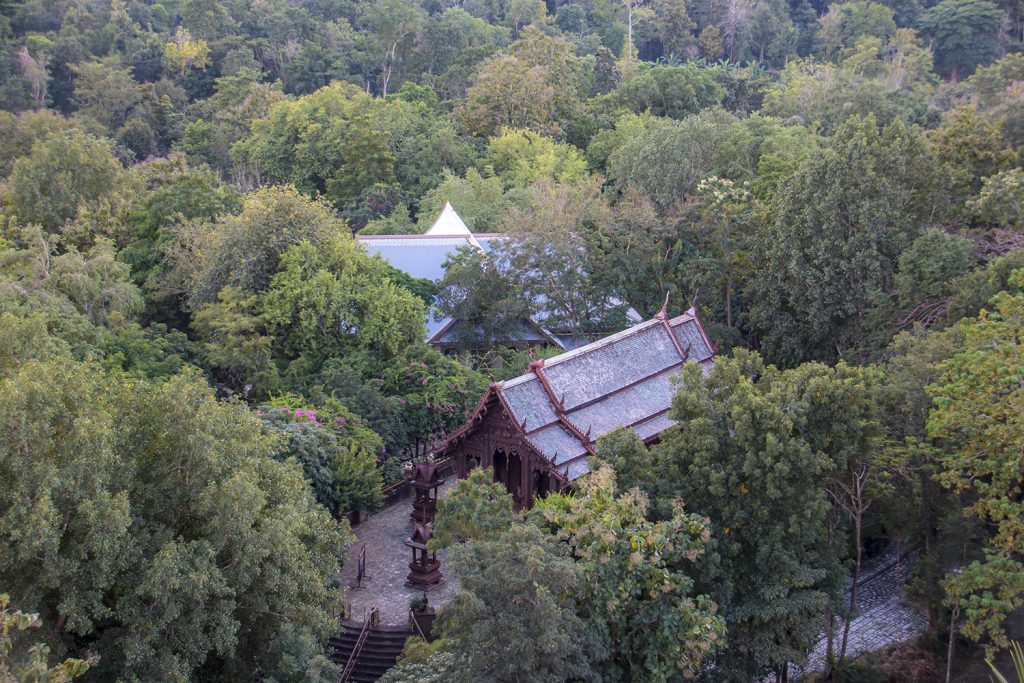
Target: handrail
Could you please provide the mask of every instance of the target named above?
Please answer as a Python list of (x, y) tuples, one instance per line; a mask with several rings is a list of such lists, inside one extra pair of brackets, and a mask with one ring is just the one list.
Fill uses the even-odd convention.
[(418, 622), (415, 618), (413, 610), (410, 607), (409, 612), (409, 617), (410, 623), (415, 627), (415, 631), (426, 643), (428, 640)]
[(368, 637), (372, 621), (377, 608), (373, 607), (364, 619), (364, 623), (348, 660), (339, 680), (339, 683), (346, 683), (353, 673), (362, 649)]

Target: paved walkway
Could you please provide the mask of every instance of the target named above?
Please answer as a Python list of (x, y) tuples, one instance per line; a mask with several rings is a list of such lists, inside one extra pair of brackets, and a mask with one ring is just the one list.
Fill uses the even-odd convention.
[[(922, 632), (927, 626), (925, 616), (905, 603), (903, 587), (907, 579), (911, 557), (891, 552), (877, 559), (863, 569), (858, 591), (857, 614), (851, 622), (846, 657), (851, 658), (863, 653), (881, 650), (887, 646), (912, 639)], [(791, 675), (823, 670), (825, 662), (827, 640), (823, 637), (811, 654), (807, 668), (791, 667)], [(837, 657), (841, 642), (843, 622), (837, 619), (834, 648)]]
[[(351, 619), (362, 620), (365, 612), (374, 605), (379, 606), (381, 621), (386, 624), (398, 625), (407, 623), (410, 600), (423, 595), (421, 590), (404, 586), (413, 552), (403, 543), (411, 534), (413, 525), (409, 518), (412, 511), (412, 497), (410, 496), (378, 512), (352, 529), (358, 539), (348, 548), (341, 576), (342, 584), (348, 588), (345, 600), (349, 604)], [(436, 608), (446, 604), (458, 587), (458, 581), (452, 575), (446, 563), (446, 551), (440, 551), (438, 557), (442, 563), (441, 570), (446, 579), (439, 585), (430, 589), (427, 594), (430, 604)], [(358, 553), (363, 544), (367, 545), (366, 558), (366, 573), (361, 588), (356, 588), (357, 582)], [(451, 477), (438, 493), (443, 496), (454, 484), (455, 478)]]

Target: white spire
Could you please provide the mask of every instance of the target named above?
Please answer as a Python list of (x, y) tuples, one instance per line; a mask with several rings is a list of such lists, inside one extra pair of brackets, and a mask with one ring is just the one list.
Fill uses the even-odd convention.
[(446, 202), (444, 207), (440, 214), (432, 226), (425, 234), (430, 235), (461, 236), (472, 237), (471, 232), (449, 202)]

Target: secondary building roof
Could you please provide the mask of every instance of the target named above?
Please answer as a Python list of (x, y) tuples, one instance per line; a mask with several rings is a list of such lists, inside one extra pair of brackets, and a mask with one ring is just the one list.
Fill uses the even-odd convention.
[[(425, 234), (405, 235), (357, 235), (358, 241), (363, 244), (371, 255), (378, 255), (394, 267), (413, 277), (435, 281), (441, 280), (445, 274), (444, 263), (462, 248), (471, 247), (488, 253), (496, 242), (505, 239), (504, 235), (489, 233), (473, 234), (450, 204), (446, 202), (445, 206), (431, 228)], [(457, 344), (458, 322), (449, 317), (437, 315), (436, 311), (429, 311), (427, 319), (427, 343), (443, 347)], [(515, 341), (530, 343), (550, 343), (565, 348), (565, 344), (532, 319), (522, 320)]]

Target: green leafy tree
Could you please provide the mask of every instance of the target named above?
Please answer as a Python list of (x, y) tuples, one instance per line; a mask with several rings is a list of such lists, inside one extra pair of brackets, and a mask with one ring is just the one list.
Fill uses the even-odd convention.
[(444, 548), (468, 541), (492, 541), (516, 523), (517, 517), (513, 510), (513, 501), (504, 485), (493, 481), (493, 471), (489, 469), (477, 469), (470, 472), (467, 478), (458, 481), (453, 489), (439, 501), (434, 532), (431, 542), (433, 547)]
[(706, 595), (694, 595), (694, 564), (699, 561), (711, 536), (707, 520), (695, 514), (686, 514), (678, 501), (667, 521), (653, 522), (647, 521), (647, 498), (635, 489), (616, 497), (615, 474), (606, 468), (593, 473), (581, 482), (579, 496), (551, 496), (539, 502), (538, 510), (570, 549), (580, 569), (580, 584), (575, 596), (577, 612), (602, 648), (594, 663), (604, 680), (639, 680), (663, 682), (696, 676), (719, 646), (724, 630), (724, 621), (716, 615), (717, 607)]
[(585, 182), (572, 185), (557, 184), (544, 180), (534, 186), (523, 208), (513, 207), (502, 218), (503, 231), (511, 235), (511, 239), (501, 243), (491, 252), (499, 261), (499, 268), (513, 279), (516, 291), (525, 295), (534, 311), (543, 312), (541, 323), (553, 329), (568, 332), (583, 340), (589, 332), (619, 329), (625, 325), (625, 305), (602, 270), (599, 250), (594, 247), (596, 227), (603, 219), (608, 209), (600, 197), (596, 182)]
[(491, 137), (488, 141), (489, 162), (495, 173), (507, 187), (525, 187), (543, 178), (549, 179), (559, 183), (573, 183), (588, 178), (586, 161), (576, 148), (566, 143), (560, 143), (528, 130), (516, 129), (502, 129), (501, 134)]
[(27, 648), (27, 654), (24, 660), (16, 660), (13, 655), (17, 632), (41, 627), (42, 623), (37, 614), (29, 614), (9, 609), (9, 595), (0, 593), (0, 683), (67, 683), (85, 674), (89, 668), (91, 661), (79, 659), (69, 659), (51, 668), (48, 663), (50, 649), (47, 645), (38, 643)]
[(885, 44), (895, 33), (897, 28), (892, 9), (882, 4), (868, 0), (856, 0), (852, 2), (829, 5), (828, 12), (820, 18), (819, 38), (826, 58), (831, 58), (843, 48), (854, 48), (863, 37), (877, 37)]
[(229, 285), (218, 291), (218, 302), (205, 304), (196, 311), (192, 323), (202, 345), (205, 365), (218, 371), (218, 376), (233, 390), (242, 392), (243, 396), (262, 397), (278, 387), (279, 374), (272, 355), (274, 338), (267, 334), (263, 319), (257, 312), (258, 299), (256, 295), (248, 295), (240, 289)]
[[(1008, 643), (1002, 624), (1007, 614), (1024, 603), (1024, 561), (1020, 540), (1024, 535), (1024, 514), (1020, 494), (1020, 477), (1024, 467), (1024, 425), (1021, 417), (1024, 413), (1024, 355), (1018, 341), (1024, 331), (1024, 294), (1001, 293), (992, 299), (992, 311), (984, 311), (975, 319), (962, 321), (963, 349), (941, 364), (941, 375), (929, 389), (935, 404), (927, 423), (929, 437), (948, 440), (952, 446), (941, 454), (943, 484), (956, 490), (972, 492), (972, 502), (963, 512), (983, 520), (992, 531), (984, 546), (984, 559), (972, 562), (947, 578), (945, 584), (951, 606), (962, 609), (965, 620), (962, 631), (972, 639), (1005, 648)], [(1011, 287), (1024, 288), (1024, 271), (1018, 270), (1010, 278)]]
[(656, 65), (640, 71), (632, 77), (620, 83), (611, 95), (619, 104), (637, 113), (649, 112), (654, 115), (678, 119), (720, 105), (726, 92), (715, 80), (709, 70), (700, 68), (692, 63), (680, 66)]
[(978, 196), (969, 202), (969, 207), (975, 216), (987, 224), (997, 227), (1019, 232), (1024, 231), (1024, 171), (1016, 168), (997, 173), (984, 179)]
[(735, 123), (734, 117), (720, 110), (708, 110), (679, 121), (654, 125), (614, 150), (608, 159), (607, 171), (609, 179), (620, 193), (635, 191), (649, 197), (660, 211), (666, 212), (693, 192), (702, 177), (713, 174), (722, 161), (723, 142)]
[(76, 130), (63, 133), (55, 133), (35, 144), (30, 154), (15, 162), (7, 187), (7, 199), (15, 215), (27, 223), (37, 223), (49, 232), (56, 232), (83, 209), (94, 209), (117, 202), (120, 194), (124, 189), (125, 173), (120, 164), (113, 156), (110, 142)]
[[(271, 429), (284, 436), (284, 442), (276, 457), (281, 460), (293, 459), (302, 465), (304, 476), (310, 484), (317, 500), (337, 517), (351, 510), (372, 512), (383, 503), (381, 473), (376, 460), (383, 449), (383, 441), (350, 411), (338, 405), (326, 409), (300, 408), (288, 407), (297, 404), (297, 400), (282, 400), (278, 398), (261, 407), (261, 415)], [(288, 394), (287, 399), (299, 399)]]
[(918, 20), (918, 26), (924, 35), (931, 39), (936, 60), (936, 66), (939, 72), (956, 80), (973, 72), (977, 66), (990, 64), (998, 54), (997, 30), (1001, 19), (1001, 12), (998, 6), (986, 0), (943, 0), (923, 13)]
[(493, 175), (482, 175), (476, 168), (469, 168), (463, 177), (459, 177), (449, 170), (445, 170), (439, 185), (422, 196), (419, 201), (419, 229), (424, 231), (430, 227), (442, 210), (446, 203), (451, 203), (468, 227), (474, 232), (493, 232), (497, 229), (503, 209), (512, 200), (505, 194), (502, 179)]
[(733, 358), (719, 358), (707, 377), (700, 366), (692, 362), (684, 368), (671, 414), (679, 423), (656, 450), (660, 466), (649, 476), (661, 489), (660, 498), (681, 497), (690, 509), (711, 519), (714, 541), (710, 552), (715, 561), (701, 583), (720, 606), (727, 625), (727, 650), (715, 660), (714, 676), (723, 680), (751, 680), (807, 658), (844, 583), (838, 544), (829, 534), (831, 503), (826, 489), (832, 478), (871, 442), (873, 400), (857, 370), (843, 366), (832, 369), (812, 363), (787, 372), (765, 365), (755, 353), (736, 351)]
[(459, 173), (468, 166), (470, 155), (467, 147), (447, 120), (433, 113), (423, 103), (412, 103), (399, 99), (379, 100), (349, 84), (334, 83), (306, 96), (274, 105), (266, 118), (255, 121), (250, 135), (235, 145), (231, 153), (236, 161), (251, 164), (266, 181), (291, 183), (308, 195), (324, 194), (341, 210), (376, 185), (396, 183), (415, 197), (436, 185), (443, 167)]
[(581, 67), (567, 40), (543, 35), (538, 29), (530, 28), (502, 54), (489, 61), (480, 69), (468, 90), (466, 101), (458, 114), (464, 127), (474, 135), (494, 135), (504, 128), (525, 128), (541, 134), (561, 135), (580, 104)]
[(439, 314), (455, 319), (457, 328), (454, 332), (458, 341), (467, 347), (492, 346), (517, 340), (525, 331), (522, 322), (531, 316), (529, 301), (516, 288), (513, 278), (503, 270), (497, 260), (473, 247), (467, 247), (450, 257), (445, 264), (445, 274), (437, 288), (436, 306)]
[(417, 3), (407, 3), (400, 0), (375, 0), (367, 9), (363, 18), (370, 30), (366, 37), (371, 44), (369, 48), (378, 66), (379, 72), (378, 80), (382, 97), (387, 96), (395, 70), (402, 68), (404, 62), (408, 60), (418, 34), (422, 30), (426, 20), (426, 14)]
[(79, 318), (89, 327), (107, 325), (111, 320), (129, 318), (141, 310), (142, 300), (138, 290), (128, 279), (129, 267), (116, 259), (116, 252), (109, 241), (100, 240), (85, 254), (70, 246), (63, 254), (58, 252), (59, 238), (46, 234), (36, 226), (21, 231), (18, 244), (0, 252), (0, 298), (5, 308), (26, 312), (37, 311), (49, 317), (51, 328), (57, 336), (64, 336), (70, 342), (81, 333), (74, 321)]
[(170, 292), (178, 291), (187, 295), (189, 304), (195, 311), (204, 304), (215, 302), (221, 289), (228, 285), (253, 293), (262, 292), (268, 288), (283, 255), (293, 245), (304, 240), (318, 248), (349, 235), (347, 227), (325, 203), (308, 199), (290, 187), (271, 187), (246, 195), (241, 213), (221, 215), (212, 223), (194, 221), (178, 226), (179, 238), (166, 247), (173, 268), (164, 284)]
[(879, 129), (873, 117), (846, 121), (817, 155), (807, 158), (774, 201), (772, 221), (760, 237), (759, 257), (763, 275), (751, 282), (753, 328), (759, 335), (768, 358), (790, 366), (806, 359), (834, 360), (842, 356), (864, 353), (865, 320), (877, 298), (890, 288), (899, 255), (927, 225), (939, 201), (939, 178), (930, 174), (935, 164), (918, 132), (898, 121)]
[(929, 134), (929, 140), (938, 158), (949, 166), (954, 185), (955, 199), (965, 203), (982, 188), (983, 179), (1011, 168), (1017, 157), (1016, 151), (1006, 148), (999, 126), (970, 106), (961, 106), (948, 112), (939, 126)]
[(310, 359), (323, 359), (346, 355), (357, 350), (370, 351), (384, 358), (393, 357), (409, 345), (423, 338), (424, 307), (422, 301), (390, 280), (384, 262), (367, 255), (350, 236), (340, 236), (318, 247), (306, 240), (300, 241), (282, 255), (279, 271), (273, 278), (262, 302), (263, 314), (269, 329), (286, 357), (293, 358), (302, 355)]
[(449, 550), (449, 560), (460, 576), (460, 588), (441, 616), (437, 627), (453, 649), (463, 654), (456, 662), (457, 680), (509, 682), (526, 680), (553, 683), (568, 679), (592, 679), (588, 655), (591, 649), (585, 625), (574, 611), (573, 596), (580, 586), (579, 570), (563, 544), (531, 524), (514, 524), (492, 539), (468, 541)]
[(278, 680), (325, 681), (338, 674), (323, 654), (323, 640), (335, 627), (330, 613), (340, 596), (331, 586), (340, 568), (340, 556), (351, 535), (315, 503), (298, 467), (273, 461), (274, 442), (261, 432), (259, 419), (241, 404), (218, 403), (196, 372), (151, 385), (104, 372), (100, 367), (59, 358), (26, 363), (0, 382), (0, 422), (4, 436), (0, 473), (6, 484), (0, 498), (0, 572), (13, 600), (41, 613), (72, 656), (88, 651), (103, 652), (94, 674), (104, 680), (237, 680), (261, 674)]

